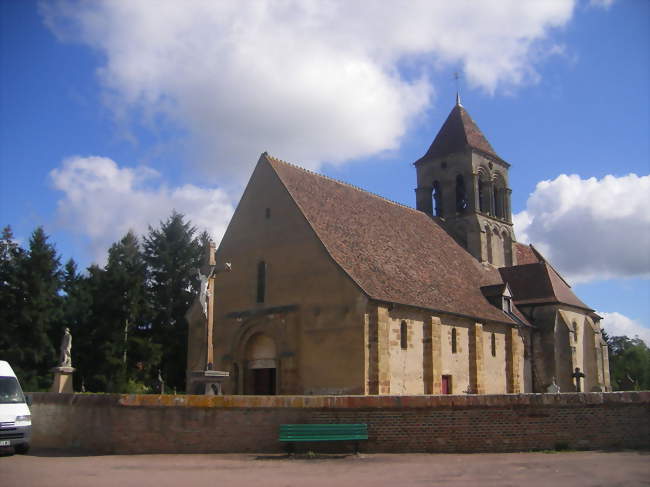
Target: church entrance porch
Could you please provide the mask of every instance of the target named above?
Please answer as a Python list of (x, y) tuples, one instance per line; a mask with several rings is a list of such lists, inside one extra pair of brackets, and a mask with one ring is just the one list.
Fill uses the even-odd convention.
[(251, 369), (251, 394), (258, 395), (276, 395), (276, 368), (263, 368), (259, 369)]
[(277, 392), (277, 372), (276, 347), (273, 339), (263, 334), (256, 334), (250, 338), (246, 347), (246, 373), (244, 379), (244, 393), (250, 395), (275, 395)]

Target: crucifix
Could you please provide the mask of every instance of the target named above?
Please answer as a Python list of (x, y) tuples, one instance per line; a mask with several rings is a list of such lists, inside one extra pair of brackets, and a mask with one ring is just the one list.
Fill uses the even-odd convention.
[(574, 373), (572, 374), (572, 378), (575, 378), (576, 384), (576, 392), (581, 392), (581, 379), (585, 377), (585, 374), (581, 372), (580, 368), (576, 366)]

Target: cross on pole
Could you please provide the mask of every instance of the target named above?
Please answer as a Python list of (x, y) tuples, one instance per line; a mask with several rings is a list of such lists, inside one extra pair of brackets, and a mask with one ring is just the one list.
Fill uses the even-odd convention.
[(453, 75), (455, 81), (456, 87), (456, 105), (461, 106), (459, 91), (459, 85), (460, 73), (456, 70)]
[(574, 373), (572, 374), (572, 378), (574, 378), (576, 382), (576, 392), (581, 392), (581, 379), (585, 377), (585, 374), (581, 372), (580, 368), (576, 366)]

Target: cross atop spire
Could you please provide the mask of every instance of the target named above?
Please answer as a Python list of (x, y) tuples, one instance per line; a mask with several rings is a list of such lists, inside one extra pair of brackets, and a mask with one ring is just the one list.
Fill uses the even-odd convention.
[(462, 106), (460, 98), (459, 89), (459, 84), (460, 74), (458, 71), (454, 72), (454, 77), (456, 84), (456, 106)]

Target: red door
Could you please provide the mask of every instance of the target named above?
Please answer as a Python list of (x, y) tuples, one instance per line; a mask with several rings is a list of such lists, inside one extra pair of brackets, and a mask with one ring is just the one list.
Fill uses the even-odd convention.
[(452, 392), (452, 388), (451, 375), (444, 375), (442, 376), (441, 387), (441, 394), (451, 394)]

